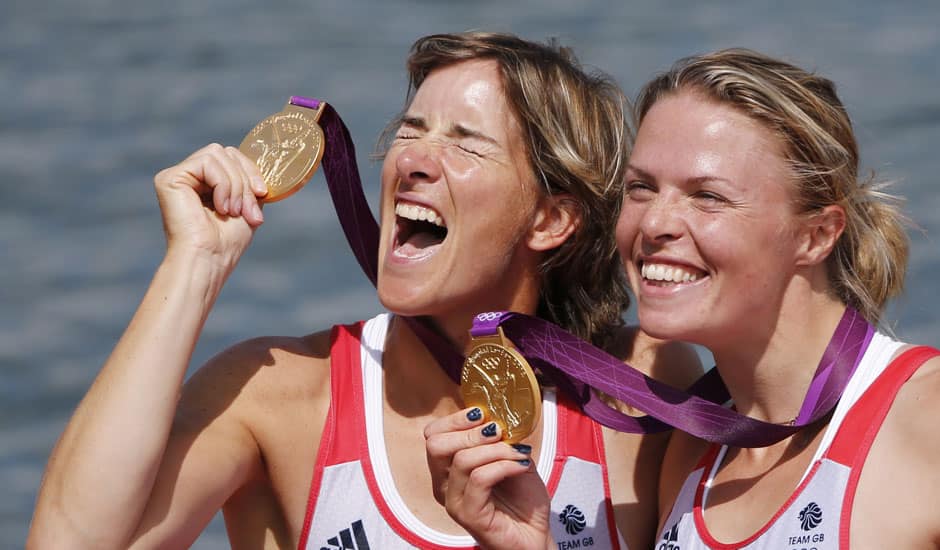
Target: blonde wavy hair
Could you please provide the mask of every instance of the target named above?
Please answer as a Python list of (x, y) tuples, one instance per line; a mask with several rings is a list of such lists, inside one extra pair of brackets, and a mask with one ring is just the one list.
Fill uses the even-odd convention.
[(900, 199), (885, 192), (886, 184), (876, 182), (873, 175), (860, 180), (858, 147), (849, 117), (831, 81), (786, 62), (747, 49), (727, 49), (680, 60), (668, 71), (651, 80), (641, 91), (636, 102), (636, 117), (639, 122), (660, 98), (683, 91), (695, 92), (721, 104), (728, 105), (761, 124), (775, 134), (782, 144), (795, 181), (795, 199), (798, 212), (810, 214), (828, 205), (840, 205), (846, 212), (846, 228), (827, 260), (829, 283), (839, 299), (855, 308), (873, 323), (878, 323), (887, 301), (902, 292), (910, 244), (905, 229), (907, 221), (898, 208)]

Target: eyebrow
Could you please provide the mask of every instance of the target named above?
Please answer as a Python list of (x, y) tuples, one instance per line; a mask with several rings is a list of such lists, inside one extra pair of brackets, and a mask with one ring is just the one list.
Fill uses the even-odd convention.
[[(496, 145), (500, 145), (497, 140), (486, 134), (459, 124), (453, 124), (447, 133), (458, 137), (478, 139)], [(428, 126), (425, 119), (419, 116), (406, 115), (402, 117), (402, 124), (420, 130), (427, 130)]]
[(495, 139), (481, 132), (463, 126), (459, 124), (457, 124), (452, 127), (451, 131), (459, 137), (467, 137), (481, 140), (498, 146), (499, 144)]
[(627, 165), (627, 171), (635, 173), (638, 176), (643, 179), (650, 180), (655, 180), (656, 178), (651, 174), (642, 169), (635, 166), (629, 163)]
[[(727, 179), (717, 176), (706, 176), (698, 176), (686, 179), (683, 183), (698, 186), (710, 182), (722, 182), (729, 183)], [(644, 180), (653, 181), (657, 180), (656, 176), (640, 168), (628, 163), (627, 168), (627, 172), (635, 173), (638, 177)]]

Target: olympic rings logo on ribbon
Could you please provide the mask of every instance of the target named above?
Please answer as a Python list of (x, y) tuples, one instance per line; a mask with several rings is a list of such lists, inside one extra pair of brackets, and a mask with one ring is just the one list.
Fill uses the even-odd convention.
[(480, 321), (493, 321), (499, 318), (502, 312), (484, 312), (477, 315), (476, 319)]

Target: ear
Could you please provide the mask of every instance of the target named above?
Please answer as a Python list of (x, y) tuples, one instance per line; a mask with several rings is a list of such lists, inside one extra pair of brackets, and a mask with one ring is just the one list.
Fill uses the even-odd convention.
[(570, 194), (558, 194), (556, 195), (545, 195), (540, 198), (532, 226), (527, 239), (528, 246), (535, 251), (546, 251), (559, 247), (577, 230), (581, 222), (581, 213), (578, 204)]
[(830, 255), (846, 226), (846, 215), (843, 207), (836, 205), (830, 205), (823, 208), (818, 212), (811, 214), (804, 222), (802, 240), (797, 256), (797, 265), (803, 265), (808, 266), (822, 263)]

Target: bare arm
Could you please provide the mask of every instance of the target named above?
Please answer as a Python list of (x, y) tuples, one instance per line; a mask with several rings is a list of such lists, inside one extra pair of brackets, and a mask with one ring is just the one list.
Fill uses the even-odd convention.
[(940, 548), (940, 514), (936, 513), (940, 505), (940, 433), (937, 429), (936, 419), (940, 413), (940, 358), (934, 358), (924, 364), (900, 390), (876, 436), (870, 452), (862, 468), (852, 513), (850, 542), (853, 548), (881, 548), (889, 546), (908, 548)]
[[(265, 192), (257, 184), (259, 175), (249, 160), (215, 144), (198, 151), (183, 162), (156, 175), (155, 186), (161, 206), (168, 243), (166, 255), (131, 322), (73, 416), (52, 453), (42, 482), (28, 542), (29, 547), (126, 548), (141, 520), (165, 452), (183, 380), (198, 336), (222, 285), (250, 241), (255, 227), (262, 222), (255, 195)], [(209, 206), (203, 206), (202, 197), (210, 197)]]

